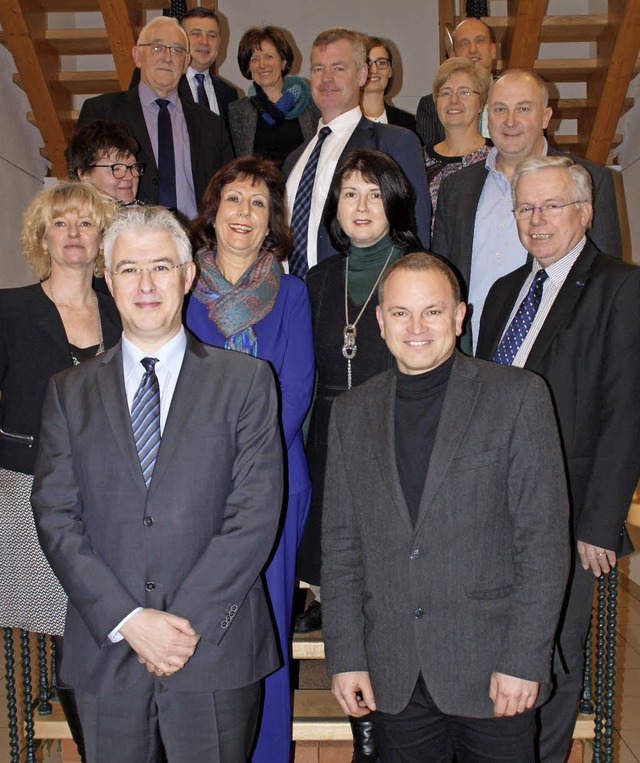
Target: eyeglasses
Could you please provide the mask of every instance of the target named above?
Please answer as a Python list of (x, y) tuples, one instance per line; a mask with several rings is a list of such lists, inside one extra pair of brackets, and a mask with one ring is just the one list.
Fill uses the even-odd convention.
[(188, 51), (186, 48), (179, 46), (170, 46), (158, 43), (146, 43), (137, 45), (137, 47), (150, 47), (152, 51), (150, 51), (153, 56), (164, 56), (167, 49), (169, 50), (172, 57), (180, 57), (186, 55)]
[(148, 272), (155, 281), (162, 280), (166, 280), (170, 273), (175, 270), (182, 267), (188, 263), (182, 263), (173, 265), (169, 265), (164, 263), (158, 263), (152, 266), (141, 268), (126, 264), (123, 264), (113, 271), (109, 271), (110, 275), (119, 277), (120, 279), (133, 282), (138, 280), (144, 272)]
[(114, 178), (118, 179), (122, 179), (126, 176), (127, 172), (130, 172), (133, 178), (138, 178), (144, 174), (146, 163), (136, 162), (129, 165), (124, 163), (102, 164), (94, 164), (89, 166), (88, 169), (97, 168), (109, 168)]
[(468, 88), (462, 87), (454, 91), (453, 89), (449, 88), (443, 88), (437, 92), (437, 98), (449, 99), (453, 96), (454, 92), (458, 98), (465, 99), (471, 98), (474, 95), (480, 95), (479, 91), (472, 90)]
[(534, 210), (538, 209), (545, 218), (551, 218), (558, 217), (562, 214), (562, 210), (566, 207), (576, 204), (585, 203), (585, 200), (576, 200), (564, 204), (554, 203), (550, 203), (540, 206), (536, 206), (523, 204), (515, 207), (512, 211), (516, 219), (527, 219), (532, 217)]
[(374, 65), (380, 70), (385, 70), (390, 67), (391, 62), (389, 58), (381, 57), (373, 60), (367, 59), (367, 64), (370, 69)]

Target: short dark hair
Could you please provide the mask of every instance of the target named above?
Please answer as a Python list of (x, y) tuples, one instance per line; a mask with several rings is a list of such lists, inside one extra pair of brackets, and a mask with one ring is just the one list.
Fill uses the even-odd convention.
[(381, 151), (370, 149), (356, 149), (348, 154), (339, 164), (334, 174), (328, 194), (324, 212), (324, 220), (333, 249), (346, 256), (350, 249), (350, 241), (339, 222), (337, 216), (341, 189), (343, 181), (354, 172), (360, 173), (364, 179), (379, 186), (385, 213), (390, 226), (390, 236), (395, 244), (404, 248), (419, 249), (421, 245), (416, 233), (414, 210), (415, 195), (412, 185), (399, 165), (391, 156)]
[(254, 50), (260, 50), (263, 42), (268, 41), (275, 47), (279, 55), (285, 63), (283, 77), (290, 72), (294, 58), (294, 53), (285, 33), (281, 28), (274, 26), (265, 26), (263, 27), (252, 27), (244, 33), (239, 43), (237, 59), (241, 73), (246, 79), (251, 80), (250, 63)]
[(192, 18), (211, 18), (217, 22), (219, 28), (221, 26), (219, 17), (215, 10), (201, 6), (196, 6), (186, 11), (180, 20), (180, 24), (185, 20)]
[(381, 47), (385, 49), (390, 66), (393, 66), (393, 56), (390, 48), (390, 44), (385, 40), (376, 36), (364, 36), (364, 43), (366, 48), (367, 56), (369, 56), (371, 50), (375, 47)]
[(214, 224), (221, 200), (222, 191), (225, 186), (237, 180), (250, 179), (255, 184), (263, 180), (269, 192), (269, 232), (263, 245), (278, 259), (283, 260), (288, 256), (292, 247), (290, 230), (285, 213), (285, 186), (283, 177), (275, 162), (248, 154), (232, 161), (220, 169), (212, 178), (203, 196), (200, 206), (200, 211), (192, 225), (192, 240), (195, 250), (202, 248), (210, 249), (214, 247), (216, 240)]
[(462, 292), (458, 277), (447, 261), (438, 255), (422, 250), (408, 253), (383, 272), (378, 287), (378, 302), (382, 306), (384, 295), (384, 288), (391, 274), (397, 270), (405, 270), (417, 272), (421, 271), (436, 270), (443, 274), (451, 286), (452, 294), (456, 305), (462, 301)]
[(68, 177), (75, 180), (79, 180), (79, 173), (86, 173), (90, 168), (100, 157), (109, 154), (115, 150), (117, 156), (129, 153), (135, 157), (139, 149), (139, 144), (127, 131), (123, 124), (103, 120), (96, 120), (79, 129), (74, 135), (67, 146), (65, 153), (67, 164)]

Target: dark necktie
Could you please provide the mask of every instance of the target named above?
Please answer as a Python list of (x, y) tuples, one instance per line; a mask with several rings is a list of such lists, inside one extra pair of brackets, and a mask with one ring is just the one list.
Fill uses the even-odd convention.
[(494, 362), (508, 365), (512, 364), (519, 350), (531, 327), (540, 304), (543, 290), (543, 285), (548, 276), (546, 270), (542, 269), (537, 272), (526, 296), (523, 300), (514, 316), (492, 358)]
[(151, 480), (160, 443), (160, 396), (158, 380), (155, 371), (155, 365), (158, 359), (146, 357), (140, 361), (145, 368), (145, 372), (134, 397), (131, 412), (131, 419), (134, 439), (145, 483), (148, 489)]
[(210, 109), (210, 105), (205, 88), (204, 84), (205, 74), (201, 72), (195, 73), (195, 78), (197, 81), (197, 102), (208, 109)]
[(292, 212), (291, 225), (293, 236), (293, 250), (289, 258), (289, 272), (301, 278), (305, 278), (308, 271), (307, 246), (308, 238), (308, 229), (313, 189), (320, 153), (325, 139), (331, 132), (330, 127), (323, 127), (319, 132), (317, 142), (304, 168), (296, 194)]
[(155, 100), (159, 107), (158, 120), (157, 124), (158, 128), (158, 204), (173, 209), (177, 208), (176, 178), (175, 167), (175, 159), (171, 118), (168, 110), (169, 100), (160, 98)]

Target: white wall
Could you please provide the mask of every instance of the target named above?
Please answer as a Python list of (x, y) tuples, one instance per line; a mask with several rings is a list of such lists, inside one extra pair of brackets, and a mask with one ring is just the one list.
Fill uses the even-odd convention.
[(13, 60), (7, 49), (0, 45), (0, 91), (2, 95), (2, 106), (0, 115), (0, 288), (25, 285), (34, 281), (32, 273), (20, 254), (19, 238), (23, 211), (35, 193), (42, 189), (47, 163), (40, 156), (40, 148), (43, 144), (38, 130), (26, 121), (26, 114), (30, 109), (25, 95), (12, 81), (15, 68)]

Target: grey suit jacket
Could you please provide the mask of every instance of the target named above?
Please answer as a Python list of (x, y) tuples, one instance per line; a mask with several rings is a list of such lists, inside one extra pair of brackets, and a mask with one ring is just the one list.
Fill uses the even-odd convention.
[[(476, 210), (488, 175), (484, 161), (466, 167), (443, 180), (439, 193), (433, 235), (432, 250), (450, 261), (459, 272), (468, 288), (470, 274)], [(589, 237), (601, 250), (617, 257), (622, 257), (621, 235), (611, 170), (576, 156), (566, 154), (572, 159), (586, 168), (593, 179), (593, 222)], [(549, 156), (566, 155), (549, 146), (548, 152)]]
[[(258, 112), (251, 103), (249, 98), (245, 97), (236, 101), (229, 106), (229, 121), (231, 137), (236, 156), (241, 156), (253, 153), (258, 116)], [(315, 135), (321, 114), (314, 103), (310, 102), (308, 106), (298, 118), (305, 142), (309, 140)]]
[(269, 365), (244, 355), (206, 346), (190, 337), (164, 431), (149, 491), (145, 487), (135, 447), (125, 393), (120, 344), (101, 357), (52, 378), (43, 410), (41, 443), (36, 464), (33, 499), (40, 542), (69, 598), (62, 675), (70, 685), (95, 694), (113, 694), (137, 683), (146, 673), (126, 641), (112, 644), (107, 636), (135, 606), (150, 607), (188, 618), (201, 638), (195, 653), (181, 671), (161, 681), (175, 691), (204, 691), (240, 687), (255, 682), (279, 666), (278, 652), (261, 575), (276, 534), (283, 495), (283, 461), (275, 382)]
[(445, 713), (469, 717), (492, 717), (493, 705), (487, 696), (493, 671), (541, 682), (538, 705), (548, 697), (552, 644), (565, 588), (569, 560), (568, 501), (557, 427), (546, 385), (534, 375), (457, 355), (452, 369), (416, 524), (412, 525), (399, 480), (394, 443), (395, 371), (382, 373), (335, 400), (330, 427), (323, 521), (323, 626), (329, 672), (369, 671), (379, 710), (397, 714), (409, 701), (420, 671), (437, 706)]
[[(78, 120), (78, 128), (98, 119), (121, 123), (140, 145), (137, 160), (146, 164), (145, 174), (140, 178), (138, 199), (151, 204), (158, 204), (158, 171), (154, 153), (147, 129), (137, 87), (125, 91), (105, 94), (84, 101)], [(223, 119), (209, 110), (180, 95), (190, 142), (191, 164), (196, 202), (198, 206), (212, 175), (233, 158), (233, 151)]]

